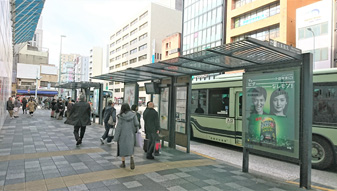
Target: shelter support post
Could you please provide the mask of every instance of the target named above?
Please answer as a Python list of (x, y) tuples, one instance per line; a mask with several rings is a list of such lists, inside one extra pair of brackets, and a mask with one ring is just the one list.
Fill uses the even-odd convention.
[(90, 99), (90, 88), (85, 88), (85, 94), (87, 103)]
[(103, 84), (101, 83), (99, 87), (99, 105), (98, 109), (100, 110), (98, 111), (99, 117), (99, 124), (101, 124), (102, 126), (103, 122), (102, 112), (103, 108)]
[(248, 172), (249, 166), (249, 149), (245, 147), (243, 147), (243, 158), (242, 171), (244, 172)]
[(75, 89), (74, 94), (74, 98), (73, 98), (76, 102), (77, 98), (77, 89)]
[(187, 145), (186, 152), (189, 153), (190, 153), (190, 145), (191, 129), (190, 121), (191, 109), (191, 96), (192, 86), (191, 88), (192, 84), (192, 76), (189, 76), (189, 80), (187, 90), (187, 103), (186, 120), (186, 124), (187, 132), (186, 130), (187, 136)]
[(313, 70), (313, 56), (310, 52), (303, 55), (302, 74), (301, 80), (302, 86), (301, 85), (302, 90), (301, 109), (301, 120), (300, 125), (301, 123), (300, 144), (300, 187), (304, 187), (307, 189), (311, 189), (311, 161), (312, 139), (312, 120), (313, 88), (313, 76), (312, 78)]
[(169, 147), (172, 148), (176, 149), (175, 140), (175, 117), (176, 99), (176, 94), (174, 85), (176, 81), (176, 79), (175, 77), (171, 77), (171, 85), (169, 91), (169, 111), (169, 125), (168, 123), (169, 131)]

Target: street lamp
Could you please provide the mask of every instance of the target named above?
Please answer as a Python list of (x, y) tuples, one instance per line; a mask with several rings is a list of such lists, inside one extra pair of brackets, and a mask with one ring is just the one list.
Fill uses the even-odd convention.
[(313, 63), (315, 63), (315, 34), (313, 30), (311, 29), (313, 28), (307, 28), (308, 31), (312, 32), (313, 36)]
[[(60, 86), (61, 80), (61, 61), (62, 47), (62, 38), (67, 36), (63, 35), (61, 35), (60, 47), (60, 51), (59, 66), (59, 75), (58, 82), (59, 86)], [(60, 87), (58, 89), (58, 95), (60, 98), (61, 92), (60, 91)]]
[(39, 80), (43, 77), (39, 75), (39, 72), (37, 68), (36, 80), (36, 84), (35, 93), (35, 99), (37, 102), (37, 96), (38, 84), (38, 80)]

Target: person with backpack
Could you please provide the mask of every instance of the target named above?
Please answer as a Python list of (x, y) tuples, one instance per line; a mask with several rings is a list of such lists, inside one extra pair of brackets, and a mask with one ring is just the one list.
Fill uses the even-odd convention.
[[(109, 136), (109, 132), (111, 128), (115, 128), (116, 118), (116, 110), (114, 107), (114, 103), (110, 100), (109, 99), (108, 104), (103, 110), (105, 110), (101, 113), (103, 113), (103, 119), (105, 128), (105, 132), (104, 133), (100, 139), (101, 143), (104, 144), (104, 141), (107, 137), (107, 144), (112, 144), (113, 135), (111, 136)], [(110, 118), (112, 118), (112, 124), (109, 124), (109, 119), (111, 122)]]

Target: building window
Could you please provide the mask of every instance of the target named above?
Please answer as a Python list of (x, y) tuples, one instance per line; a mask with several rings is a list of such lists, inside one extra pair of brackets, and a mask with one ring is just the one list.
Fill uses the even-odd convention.
[(130, 45), (131, 45), (137, 42), (137, 38), (133, 39), (135, 40), (130, 41)]
[(297, 29), (299, 30), (298, 33), (299, 34), (298, 36), (299, 40), (308, 38), (312, 38), (313, 36), (312, 32), (307, 29), (310, 28), (314, 31), (315, 37), (323, 35), (327, 35), (328, 33), (328, 22), (323, 22), (325, 23), (321, 23), (314, 25), (308, 26), (301, 28)]
[(252, 2), (256, 1), (257, 0), (236, 0), (233, 2), (233, 6), (232, 9), (236, 9), (245, 5)]
[(137, 29), (134, 30), (130, 32), (130, 36), (131, 36), (137, 32)]
[(114, 68), (114, 66), (110, 66), (109, 69), (109, 70), (113, 70)]
[(115, 34), (114, 34), (110, 36), (110, 40), (112, 40), (115, 36)]
[(116, 59), (112, 58), (110, 59), (110, 63), (114, 61)]
[(120, 84), (120, 82), (115, 82), (115, 86), (116, 85)]
[(127, 60), (126, 62), (123, 62), (122, 65), (123, 66), (129, 65), (128, 64)]
[(121, 39), (118, 39), (116, 42), (116, 44), (120, 43), (121, 41)]
[(138, 19), (133, 20), (130, 24), (130, 26), (132, 26), (137, 23)]
[(145, 45), (141, 45), (139, 48), (139, 51), (143, 50), (147, 48), (147, 44), (143, 44)]
[(138, 56), (138, 61), (141, 61), (147, 59), (147, 54), (143, 55), (139, 57)]
[(309, 50), (302, 52), (305, 53), (309, 53), (307, 52), (313, 53), (313, 56), (314, 62), (323, 61), (328, 60), (328, 47), (324, 47), (326, 48), (320, 48), (313, 50), (315, 51), (311, 50)]
[(129, 37), (129, 34), (127, 34), (123, 36), (122, 40), (124, 40)]
[(279, 2), (273, 4), (265, 6), (256, 10), (251, 11), (243, 15), (241, 15), (232, 19), (232, 28), (236, 28), (239, 27), (256, 22), (272, 16), (280, 13), (280, 6)]
[(136, 49), (132, 49), (130, 52), (130, 55), (136, 53), (137, 52), (137, 48), (134, 48)]
[(117, 32), (116, 35), (117, 37), (121, 32), (121, 30)]
[(128, 25), (124, 27), (123, 30), (124, 31), (128, 29), (129, 27), (129, 25)]
[(148, 23), (147, 22), (145, 23), (139, 27), (139, 30), (141, 30), (145, 28), (146, 26), (147, 28)]
[(115, 67), (116, 69), (122, 66), (120, 65), (122, 64), (116, 64)]
[(121, 47), (118, 47), (116, 50), (116, 52), (120, 51), (121, 49)]
[(147, 33), (144, 34), (139, 37), (139, 41), (146, 38), (147, 37)]
[(130, 60), (130, 64), (132, 64), (136, 62), (137, 62), (137, 58), (132, 59)]
[(110, 55), (111, 55), (115, 53), (115, 50), (111, 50), (113, 51), (110, 51)]
[(278, 37), (279, 37), (279, 25), (274, 25), (274, 26), (263, 28), (265, 29), (262, 29), (250, 32), (239, 36), (233, 37), (232, 38), (232, 42), (234, 42), (242, 40), (246, 37), (249, 37), (264, 41), (267, 40), (267, 41), (270, 39), (274, 39)]
[(148, 15), (148, 11), (146, 11), (146, 12), (142, 14), (139, 18), (139, 20), (143, 19), (144, 18)]
[(114, 83), (113, 82), (109, 82), (109, 85), (113, 85)]
[(115, 88), (114, 92), (119, 93), (120, 92), (120, 88), (116, 89)]
[(113, 47), (115, 44), (115, 42), (114, 42), (110, 44), (110, 47)]
[(121, 59), (121, 58), (120, 54), (118, 57), (117, 55), (115, 59), (117, 60)]
[(127, 43), (123, 45), (122, 48), (123, 49), (128, 47), (128, 43)]
[(122, 58), (126, 57), (128, 54), (128, 52), (126, 52), (122, 54)]

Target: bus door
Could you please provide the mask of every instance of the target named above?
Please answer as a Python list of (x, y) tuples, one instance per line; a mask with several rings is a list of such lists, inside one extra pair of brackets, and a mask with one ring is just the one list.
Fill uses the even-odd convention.
[(243, 104), (242, 106), (243, 95), (242, 90), (235, 92), (235, 145), (240, 146), (242, 146), (242, 122)]

